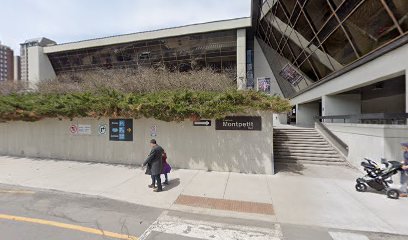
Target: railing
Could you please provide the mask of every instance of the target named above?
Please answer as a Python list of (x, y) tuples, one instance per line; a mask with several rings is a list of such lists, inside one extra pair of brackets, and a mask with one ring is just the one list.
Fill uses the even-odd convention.
[(318, 130), (342, 153), (344, 157), (347, 157), (348, 155), (349, 148), (347, 144), (345, 143), (339, 138), (329, 129), (322, 123), (319, 121), (318, 117), (315, 117), (315, 128)]
[(341, 120), (335, 122), (339, 122), (348, 123), (352, 123), (375, 124), (406, 124), (407, 122), (408, 117), (408, 113), (370, 113), (368, 114), (343, 115), (325, 116), (320, 116), (315, 118), (315, 119), (320, 120), (324, 122), (328, 122), (329, 119), (332, 124), (335, 120)]

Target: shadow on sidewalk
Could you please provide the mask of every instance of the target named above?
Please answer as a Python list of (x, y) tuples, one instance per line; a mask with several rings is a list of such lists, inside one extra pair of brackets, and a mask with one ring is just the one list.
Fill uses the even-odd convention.
[(169, 185), (162, 185), (164, 186), (163, 191), (168, 191), (180, 185), (180, 179), (178, 178), (173, 179), (169, 180)]
[(293, 173), (299, 175), (303, 175), (303, 170), (305, 170), (305, 169), (304, 165), (299, 163), (293, 164), (288, 164), (280, 163), (275, 165), (275, 174), (281, 172), (286, 172)]

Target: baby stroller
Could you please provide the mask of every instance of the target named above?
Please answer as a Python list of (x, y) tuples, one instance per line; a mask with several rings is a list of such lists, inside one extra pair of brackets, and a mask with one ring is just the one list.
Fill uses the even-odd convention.
[(385, 191), (388, 197), (394, 199), (398, 199), (400, 194), (399, 190), (390, 186), (393, 182), (391, 177), (397, 173), (402, 170), (402, 163), (395, 161), (388, 161), (385, 159), (381, 159), (381, 163), (386, 167), (381, 168), (377, 163), (367, 158), (365, 158), (361, 165), (367, 173), (364, 177), (356, 179), (356, 183), (355, 187), (357, 191), (362, 192), (367, 192), (368, 186), (378, 191)]

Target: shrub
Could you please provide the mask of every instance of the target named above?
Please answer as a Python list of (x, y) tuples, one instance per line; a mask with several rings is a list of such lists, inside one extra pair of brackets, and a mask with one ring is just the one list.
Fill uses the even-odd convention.
[(225, 92), (195, 91), (186, 90), (168, 91), (160, 91), (149, 93), (126, 93), (115, 90), (109, 90), (106, 89), (92, 92), (78, 92), (62, 94), (52, 93), (32, 93), (4, 95), (0, 96), (0, 121), (7, 121), (14, 120), (35, 121), (45, 118), (58, 118), (91, 117), (106, 117), (153, 118), (165, 121), (180, 121), (190, 118), (221, 118), (233, 113), (243, 113), (254, 110), (258, 110), (278, 112), (285, 112), (290, 111), (290, 104), (288, 100), (275, 96), (270, 96), (260, 93), (252, 91), (238, 91), (232, 90)]

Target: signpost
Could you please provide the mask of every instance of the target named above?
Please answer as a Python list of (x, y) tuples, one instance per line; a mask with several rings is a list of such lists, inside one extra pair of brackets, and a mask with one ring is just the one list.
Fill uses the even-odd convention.
[(259, 116), (229, 116), (223, 119), (216, 120), (216, 130), (231, 130), (250, 131), (261, 131), (262, 129), (262, 118)]
[(211, 126), (211, 120), (201, 120), (197, 121), (194, 121), (193, 124), (195, 126)]
[(133, 141), (133, 119), (110, 119), (109, 122), (109, 137), (110, 141)]

